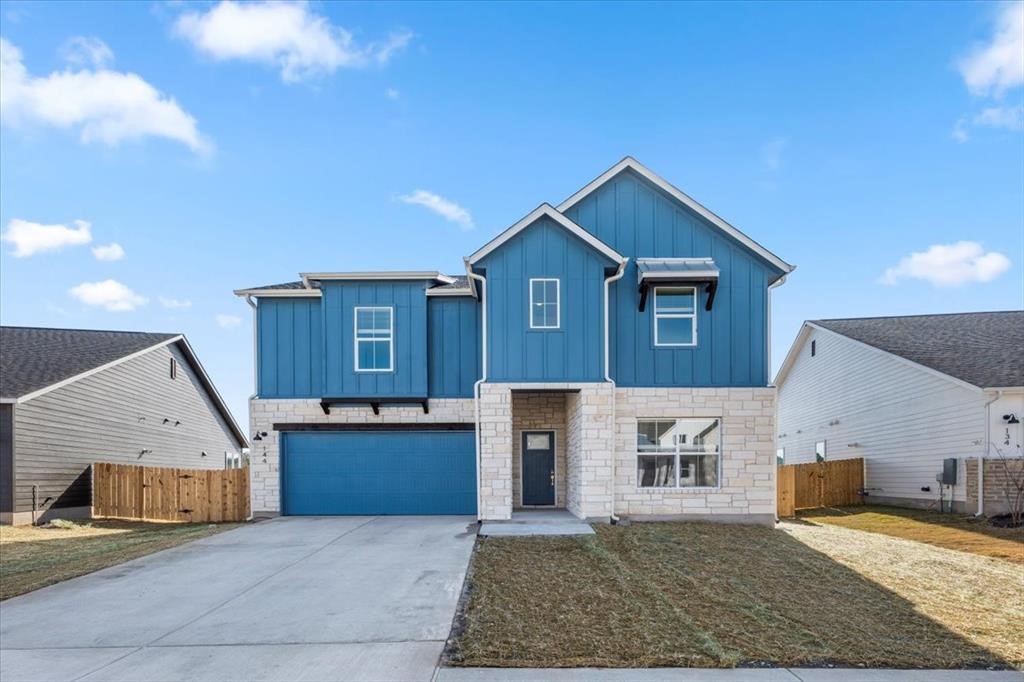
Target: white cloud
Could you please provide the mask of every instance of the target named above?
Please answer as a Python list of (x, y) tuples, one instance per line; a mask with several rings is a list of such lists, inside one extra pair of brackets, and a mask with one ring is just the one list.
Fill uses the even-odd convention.
[(97, 260), (104, 261), (116, 261), (122, 259), (126, 253), (119, 243), (112, 243), (107, 245), (102, 245), (92, 248), (92, 253)]
[(397, 89), (393, 88), (386, 88), (385, 93), (386, 97), (391, 100), (398, 100), (400, 97), (400, 93)]
[(456, 223), (462, 230), (468, 230), (474, 227), (472, 217), (468, 210), (453, 202), (427, 190), (417, 189), (411, 194), (399, 196), (399, 201), (409, 204), (420, 205), (443, 217), (450, 222)]
[(94, 37), (77, 36), (68, 40), (61, 50), (63, 58), (70, 64), (81, 67), (92, 67), (101, 68), (113, 62), (114, 58), (113, 51), (101, 40)]
[(5, 39), (0, 38), (0, 116), (5, 126), (18, 127), (37, 125), (79, 130), (82, 143), (97, 141), (113, 146), (125, 140), (135, 140), (150, 136), (161, 137), (181, 142), (194, 151), (207, 152), (211, 147), (199, 132), (194, 118), (186, 112), (171, 98), (162, 93), (136, 74), (114, 71), (98, 66), (94, 68), (72, 68), (37, 77), (29, 74), (22, 60), (21, 51)]
[(958, 67), (970, 92), (975, 95), (1000, 97), (1004, 92), (1012, 88), (1024, 85), (1024, 3), (1017, 1), (1004, 3), (996, 19), (994, 32), (989, 42), (975, 46), (971, 52), (959, 61)]
[(98, 282), (85, 282), (69, 290), (70, 295), (86, 305), (102, 307), (108, 311), (115, 312), (130, 311), (147, 303), (147, 299), (116, 280), (110, 279)]
[(164, 308), (171, 309), (187, 309), (191, 308), (192, 304), (191, 300), (165, 297), (162, 296), (158, 298), (160, 303)]
[(950, 244), (936, 244), (921, 252), (914, 252), (900, 260), (896, 266), (887, 269), (878, 282), (892, 286), (902, 280), (911, 279), (923, 280), (935, 286), (946, 287), (978, 282), (982, 283), (991, 281), (1010, 268), (1011, 262), (1005, 255), (993, 251), (985, 252), (981, 244), (973, 241), (962, 241)]
[(220, 327), (225, 329), (238, 327), (242, 321), (240, 317), (234, 315), (224, 314), (217, 314), (216, 319), (217, 323)]
[(332, 73), (339, 68), (358, 68), (372, 63), (385, 64), (411, 41), (412, 34), (406, 31), (392, 33), (384, 42), (359, 45), (348, 30), (330, 23), (328, 18), (313, 11), (307, 2), (290, 2), (239, 3), (232, 0), (224, 0), (205, 12), (187, 12), (177, 19), (174, 28), (176, 34), (192, 43), (195, 48), (217, 60), (242, 60), (275, 65), (280, 69), (282, 79), (287, 83)]
[(769, 172), (776, 172), (781, 169), (783, 162), (783, 156), (788, 146), (789, 142), (786, 138), (777, 137), (768, 141), (761, 146), (761, 162), (763, 169)]
[(951, 137), (956, 141), (960, 143), (966, 143), (970, 138), (968, 130), (968, 121), (966, 117), (962, 117), (957, 120), (951, 133)]
[(973, 119), (975, 125), (1012, 130), (1024, 130), (1024, 105), (1016, 106), (999, 106), (989, 107), (985, 109), (977, 115)]
[(61, 224), (46, 225), (12, 218), (2, 236), (2, 240), (14, 245), (13, 256), (19, 258), (26, 257), (42, 252), (59, 250), (71, 246), (88, 244), (92, 239), (90, 223), (80, 220), (73, 221), (74, 228)]

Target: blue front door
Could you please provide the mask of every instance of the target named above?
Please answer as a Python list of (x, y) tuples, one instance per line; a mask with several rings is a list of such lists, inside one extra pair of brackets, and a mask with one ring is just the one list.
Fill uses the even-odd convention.
[(282, 434), (281, 477), (282, 513), (286, 515), (405, 515), (476, 514), (476, 481), (474, 435), (472, 431), (357, 431), (324, 433), (296, 432)]

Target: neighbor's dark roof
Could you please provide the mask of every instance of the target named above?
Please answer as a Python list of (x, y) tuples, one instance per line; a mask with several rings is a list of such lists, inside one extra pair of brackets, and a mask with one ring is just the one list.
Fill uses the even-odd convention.
[(14, 399), (33, 392), (178, 336), (177, 334), (16, 327), (2, 326), (0, 330), (0, 398)]
[(979, 387), (1011, 387), (1024, 386), (1024, 311), (1005, 311), (873, 318), (815, 320), (812, 323), (864, 343), (915, 362)]

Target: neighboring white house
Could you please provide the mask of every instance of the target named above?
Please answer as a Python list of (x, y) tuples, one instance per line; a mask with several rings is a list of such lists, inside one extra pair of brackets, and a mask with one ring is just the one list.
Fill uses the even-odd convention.
[[(997, 513), (1000, 495), (990, 489), (1000, 477), (1001, 458), (1021, 459), (1024, 412), (1024, 311), (1012, 311), (805, 321), (777, 376), (777, 454), (786, 464), (812, 462), (819, 454), (827, 460), (861, 457), (865, 458), (867, 502), (937, 508), (940, 495), (958, 511)], [(946, 458), (956, 458), (956, 485), (942, 487), (936, 479)], [(980, 456), (989, 458), (980, 476), (973, 460)], [(980, 505), (976, 494), (978, 482), (985, 494)]]

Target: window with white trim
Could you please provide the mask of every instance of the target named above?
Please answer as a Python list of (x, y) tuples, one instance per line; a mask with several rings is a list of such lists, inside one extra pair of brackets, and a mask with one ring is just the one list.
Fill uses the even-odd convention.
[(719, 418), (682, 418), (678, 419), (640, 419), (637, 423), (637, 486), (641, 488), (670, 488), (715, 487), (719, 486), (719, 475), (721, 452), (721, 427)]
[(560, 280), (552, 278), (535, 278), (529, 280), (530, 318), (530, 329), (558, 329), (560, 325)]
[(354, 330), (355, 344), (355, 370), (362, 372), (384, 372), (393, 371), (394, 348), (393, 321), (393, 307), (361, 307), (357, 306), (354, 311), (355, 321)]
[(654, 345), (660, 347), (683, 347), (696, 345), (697, 323), (696, 307), (697, 297), (695, 287), (654, 287)]

